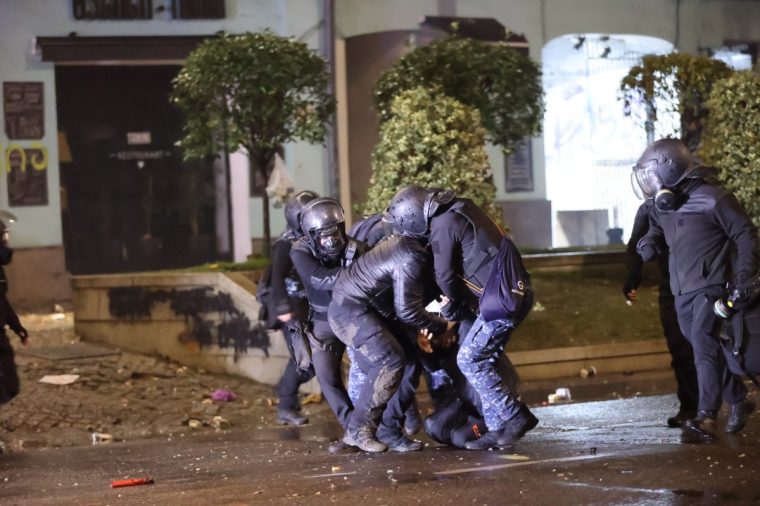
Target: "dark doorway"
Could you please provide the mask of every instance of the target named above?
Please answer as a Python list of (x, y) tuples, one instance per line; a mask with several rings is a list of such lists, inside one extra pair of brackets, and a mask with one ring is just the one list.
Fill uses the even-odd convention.
[(67, 268), (73, 274), (150, 270), (181, 267), (210, 261), (216, 257), (215, 238), (215, 196), (212, 160), (185, 162), (175, 143), (181, 136), (182, 120), (180, 112), (169, 103), (171, 81), (179, 70), (179, 66), (57, 66), (56, 83), (59, 135), (70, 147), (70, 156), (61, 156), (62, 219)]

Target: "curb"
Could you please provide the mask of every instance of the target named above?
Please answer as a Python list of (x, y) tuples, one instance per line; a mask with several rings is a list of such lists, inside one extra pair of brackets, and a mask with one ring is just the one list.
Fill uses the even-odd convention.
[(671, 358), (664, 339), (615, 344), (559, 348), (531, 351), (506, 353), (524, 381), (566, 378), (577, 376), (583, 367), (594, 367), (597, 374), (617, 373), (669, 369)]

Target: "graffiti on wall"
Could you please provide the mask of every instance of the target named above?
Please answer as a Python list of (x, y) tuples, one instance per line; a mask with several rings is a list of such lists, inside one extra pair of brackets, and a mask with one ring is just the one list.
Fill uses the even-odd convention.
[(155, 303), (168, 303), (174, 314), (183, 317), (188, 327), (179, 337), (180, 341), (195, 343), (201, 348), (216, 344), (221, 348), (233, 348), (236, 357), (251, 348), (257, 348), (263, 351), (267, 356), (270, 343), (266, 329), (258, 322), (253, 322), (235, 306), (231, 296), (224, 292), (216, 292), (210, 287), (201, 287), (185, 290), (159, 290), (142, 287), (120, 287), (109, 289), (109, 312), (113, 317), (137, 320), (151, 317)]

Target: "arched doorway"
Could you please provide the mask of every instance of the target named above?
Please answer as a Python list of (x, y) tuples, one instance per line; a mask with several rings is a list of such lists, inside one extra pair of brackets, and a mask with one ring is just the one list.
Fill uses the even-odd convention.
[(673, 51), (672, 43), (648, 36), (628, 35), (579, 34), (561, 36), (547, 43), (542, 50), (546, 112), (544, 120), (545, 161), (547, 184), (547, 196), (552, 205), (552, 234), (554, 247), (587, 246), (621, 242), (627, 240), (639, 202), (631, 189), (629, 176), (631, 167), (646, 146), (647, 141), (645, 131), (629, 118), (625, 117), (623, 103), (617, 99), (621, 78), (646, 54), (664, 54)]

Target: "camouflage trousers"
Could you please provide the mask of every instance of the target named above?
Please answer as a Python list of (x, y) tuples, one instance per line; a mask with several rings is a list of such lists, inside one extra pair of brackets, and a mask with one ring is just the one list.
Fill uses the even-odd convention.
[(503, 428), (506, 422), (516, 415), (521, 405), (518, 400), (516, 393), (511, 391), (499, 373), (497, 363), (514, 328), (514, 323), (510, 320), (495, 320), (487, 323), (479, 315), (461, 344), (457, 357), (457, 363), (460, 369), (472, 387), (478, 392), (482, 405), (482, 412), (489, 431), (499, 430)]
[(363, 372), (359, 366), (353, 348), (347, 346), (347, 351), (350, 361), (348, 376), (348, 383), (347, 388), (348, 394), (353, 404), (356, 405), (358, 401), (363, 387), (367, 380), (367, 375)]

